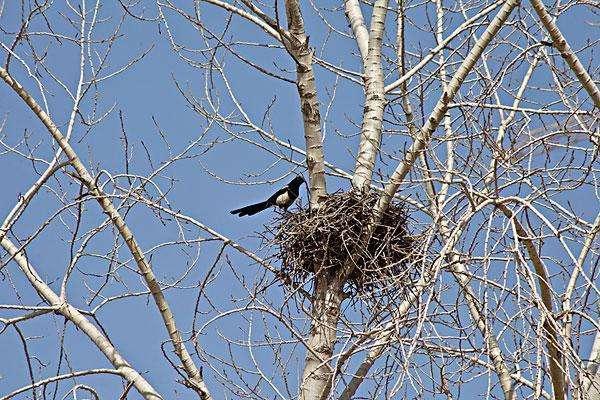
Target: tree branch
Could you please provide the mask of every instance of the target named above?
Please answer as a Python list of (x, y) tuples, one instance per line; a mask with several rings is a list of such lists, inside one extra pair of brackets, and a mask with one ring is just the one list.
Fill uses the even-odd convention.
[(513, 224), (515, 228), (518, 238), (514, 238), (519, 242), (523, 242), (524, 246), (535, 269), (541, 292), (542, 302), (546, 316), (543, 321), (543, 328), (546, 335), (546, 342), (550, 367), (550, 374), (554, 391), (554, 398), (557, 400), (563, 400), (565, 397), (565, 374), (562, 365), (563, 356), (558, 337), (558, 332), (556, 326), (556, 321), (553, 320), (553, 312), (552, 295), (549, 278), (546, 272), (546, 269), (530, 236), (520, 223), (516, 220), (513, 212), (502, 202), (497, 202), (496, 205)]
[(79, 178), (84, 184), (110, 218), (131, 252), (141, 273), (153, 296), (177, 355), (180, 359), (188, 376), (189, 383), (203, 400), (211, 399), (208, 389), (204, 383), (200, 373), (184, 345), (180, 333), (177, 328), (174, 317), (150, 266), (143, 252), (126, 223), (107, 196), (103, 193), (85, 167), (70, 144), (47, 114), (41, 108), (37, 103), (21, 85), (9, 75), (5, 69), (0, 67), (0, 76), (24, 101), (45, 126), (49, 132), (62, 149), (71, 164), (76, 171)]
[(555, 47), (559, 52), (590, 96), (596, 107), (600, 109), (600, 90), (596, 85), (593, 80), (579, 60), (577, 56), (573, 51), (545, 7), (541, 0), (529, 0), (550, 36)]
[(486, 30), (475, 44), (449, 83), (447, 88), (444, 92), (421, 130), (410, 148), (406, 154), (404, 159), (397, 167), (385, 188), (384, 192), (375, 207), (375, 212), (376, 216), (382, 214), (399, 188), (400, 185), (414, 164), (417, 158), (427, 145), (432, 135), (445, 115), (449, 104), (457, 93), (464, 80), (480, 57), (484, 50), (501, 28), (508, 18), (515, 7), (519, 4), (519, 0), (508, 0), (504, 4), (496, 16), (490, 23)]
[(359, 49), (364, 67), (367, 62), (367, 58), (369, 50), (369, 34), (365, 25), (364, 17), (361, 10), (359, 0), (345, 0), (345, 14), (350, 25)]
[(92, 324), (82, 313), (72, 306), (64, 301), (55, 293), (51, 289), (42, 279), (37, 273), (35, 269), (28, 261), (24, 253), (17, 248), (9, 239), (5, 238), (1, 242), (2, 246), (13, 259), (42, 298), (51, 306), (56, 307), (56, 311), (72, 322), (91, 339), (98, 348), (106, 357), (117, 370), (118, 374), (134, 384), (139, 393), (147, 400), (161, 400), (162, 398), (150, 384), (121, 356), (117, 350), (95, 325)]
[(388, 0), (379, 0), (374, 3), (369, 36), (369, 48), (364, 70), (364, 78), (366, 91), (360, 141), (354, 175), (352, 183), (354, 188), (363, 191), (369, 190), (376, 158), (380, 148), (384, 110), (386, 102), (384, 90), (384, 79), (381, 61), (381, 50), (388, 5)]

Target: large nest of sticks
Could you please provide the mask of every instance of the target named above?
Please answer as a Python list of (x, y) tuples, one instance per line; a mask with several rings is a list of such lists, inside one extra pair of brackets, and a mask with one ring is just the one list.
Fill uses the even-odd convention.
[(353, 295), (371, 294), (375, 291), (395, 291), (404, 286), (411, 280), (410, 265), (414, 258), (415, 239), (409, 232), (409, 219), (406, 207), (399, 203), (391, 203), (367, 240), (367, 228), (373, 218), (373, 209), (378, 197), (374, 194), (359, 194), (355, 192), (333, 194), (327, 197), (316, 211), (302, 208), (297, 213), (283, 212), (275, 223), (274, 241), (279, 251), (278, 257), (281, 261), (281, 274), (286, 282), (301, 286), (312, 274), (345, 274), (347, 287)]

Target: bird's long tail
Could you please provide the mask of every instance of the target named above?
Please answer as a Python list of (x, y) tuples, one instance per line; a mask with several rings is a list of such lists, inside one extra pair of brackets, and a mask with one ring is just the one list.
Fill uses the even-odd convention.
[(262, 202), (250, 205), (237, 209), (230, 211), (231, 214), (238, 214), (240, 218), (241, 217), (246, 215), (250, 216), (262, 211), (270, 207), (272, 205), (267, 201), (263, 201), (265, 202)]

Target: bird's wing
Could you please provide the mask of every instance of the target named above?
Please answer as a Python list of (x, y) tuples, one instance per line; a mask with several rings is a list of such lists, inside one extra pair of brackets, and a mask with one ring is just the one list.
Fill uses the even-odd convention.
[(293, 201), (294, 200), (289, 190), (286, 190), (278, 196), (275, 200), (275, 204), (280, 207), (283, 208), (287, 208)]
[(281, 189), (280, 189), (271, 196), (267, 201), (271, 205), (278, 205), (277, 200), (280, 196), (288, 192), (288, 190), (287, 186)]

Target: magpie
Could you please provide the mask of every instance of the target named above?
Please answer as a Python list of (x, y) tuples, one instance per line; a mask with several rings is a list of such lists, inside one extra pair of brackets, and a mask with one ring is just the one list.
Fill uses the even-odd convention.
[(292, 205), (299, 195), (299, 188), (305, 181), (302, 176), (297, 176), (285, 187), (279, 190), (266, 200), (265, 201), (250, 205), (230, 211), (231, 214), (236, 214), (240, 217), (248, 215), (249, 216), (253, 215), (266, 209), (273, 206), (277, 206), (285, 210)]

